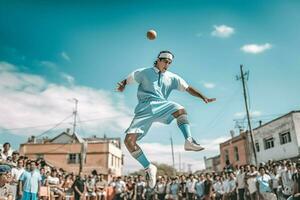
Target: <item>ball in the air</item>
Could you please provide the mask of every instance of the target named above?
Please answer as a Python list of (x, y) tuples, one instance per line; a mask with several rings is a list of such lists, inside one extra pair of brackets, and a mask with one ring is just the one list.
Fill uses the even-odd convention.
[(150, 30), (148, 31), (147, 32), (147, 37), (149, 40), (153, 40), (156, 39), (157, 35), (156, 31), (154, 30)]

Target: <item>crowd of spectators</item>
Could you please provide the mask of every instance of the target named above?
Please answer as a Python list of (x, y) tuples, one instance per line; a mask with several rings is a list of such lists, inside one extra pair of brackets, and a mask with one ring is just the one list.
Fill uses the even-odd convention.
[(19, 200), (56, 199), (60, 200), (64, 199), (87, 200), (107, 200), (106, 196), (107, 182), (102, 174), (98, 174), (96, 170), (89, 174), (80, 173), (76, 175), (73, 173), (68, 173), (62, 169), (59, 169), (49, 165), (42, 159), (32, 160), (25, 156), (19, 155), (19, 152), (15, 151), (11, 151), (10, 145), (9, 143), (5, 143), (0, 153), (0, 200)]
[[(155, 187), (151, 188), (143, 175), (114, 177), (108, 183), (102, 174), (98, 174), (95, 170), (90, 174), (83, 174), (82, 172), (78, 174), (68, 173), (61, 169), (50, 166), (42, 159), (33, 160), (21, 155), (16, 151), (11, 151), (9, 143), (5, 143), (0, 154), (0, 200), (8, 200), (19, 199), (26, 200), (47, 199), (94, 200), (274, 200), (300, 200), (300, 163), (294, 163), (290, 161), (286, 161), (262, 163), (257, 167), (253, 165), (236, 166), (234, 167), (228, 162), (223, 171), (219, 172), (184, 174), (172, 176), (159, 175), (157, 179), (157, 183)], [(110, 189), (111, 195), (107, 194)]]

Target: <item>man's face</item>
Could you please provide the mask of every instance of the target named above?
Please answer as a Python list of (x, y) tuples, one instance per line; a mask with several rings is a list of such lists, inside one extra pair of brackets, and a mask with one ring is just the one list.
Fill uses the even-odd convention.
[(169, 66), (172, 62), (170, 59), (159, 59), (161, 58), (157, 59), (157, 63), (156, 67), (163, 73), (166, 72)]
[(19, 160), (18, 163), (18, 167), (23, 167), (23, 160)]
[(10, 147), (10, 145), (9, 144), (5, 144), (3, 147), (4, 151), (8, 151)]
[(81, 173), (80, 171), (79, 176), (81, 179), (84, 179), (84, 175), (82, 171)]
[(0, 174), (0, 184), (2, 185), (8, 182), (7, 178), (7, 174)]
[(30, 165), (30, 170), (33, 171), (36, 169), (36, 163), (35, 162), (31, 162)]

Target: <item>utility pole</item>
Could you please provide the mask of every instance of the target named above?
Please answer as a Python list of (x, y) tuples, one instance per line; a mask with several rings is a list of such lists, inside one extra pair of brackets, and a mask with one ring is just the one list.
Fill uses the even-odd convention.
[(79, 140), (80, 146), (81, 144), (81, 149), (79, 157), (79, 172), (82, 172), (84, 163), (86, 158), (87, 144), (76, 132), (77, 115), (78, 113), (77, 114), (78, 103), (78, 99), (74, 98), (71, 100), (74, 100), (75, 104), (73, 113), (74, 117), (73, 128), (73, 134), (74, 138), (76, 136)]
[(75, 98), (73, 98), (73, 99), (75, 103), (73, 114), (74, 115), (73, 130), (73, 134), (75, 134), (76, 126), (77, 116), (77, 112), (78, 100)]
[(170, 139), (171, 145), (172, 157), (173, 171), (173, 175), (175, 176), (176, 175), (175, 168), (175, 164), (174, 153), (173, 144), (172, 133)]
[(247, 96), (245, 84), (245, 77), (246, 75), (248, 80), (249, 72), (248, 70), (245, 74), (243, 71), (243, 65), (240, 65), (240, 70), (241, 74), (239, 78), (237, 75), (237, 80), (242, 80), (243, 88), (244, 99), (245, 103), (247, 118), (248, 124), (250, 135), (252, 146), (251, 144), (252, 148), (252, 149), (255, 161), (255, 165), (257, 165), (257, 159), (255, 147), (254, 142), (252, 129), (251, 124), (249, 111), (248, 106)]

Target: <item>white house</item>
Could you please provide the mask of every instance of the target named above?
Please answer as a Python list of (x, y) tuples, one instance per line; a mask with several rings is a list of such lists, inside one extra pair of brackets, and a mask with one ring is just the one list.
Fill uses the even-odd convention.
[(273, 120), (254, 129), (253, 130), (253, 136), (256, 149), (257, 159), (258, 163), (262, 162), (266, 162), (269, 160), (273, 160), (292, 159), (300, 156), (300, 111), (292, 111), (287, 114), (277, 118)]

